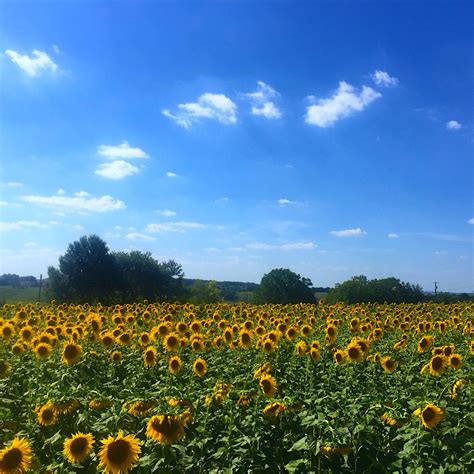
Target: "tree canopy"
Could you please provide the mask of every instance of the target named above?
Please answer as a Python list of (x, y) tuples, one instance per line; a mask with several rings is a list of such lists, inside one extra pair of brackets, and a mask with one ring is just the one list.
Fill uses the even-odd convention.
[(420, 286), (402, 282), (398, 279), (393, 277), (382, 279), (378, 279), (368, 280), (366, 276), (361, 275), (352, 277), (352, 278), (340, 284), (336, 284), (334, 289), (329, 292), (326, 299), (328, 303), (342, 302), (351, 303), (366, 303), (370, 302), (379, 303), (400, 303), (404, 302), (409, 303), (415, 303), (423, 300), (423, 293)]
[(268, 303), (279, 304), (302, 303), (315, 303), (315, 297), (312, 287), (312, 283), (310, 279), (302, 277), (288, 269), (281, 269), (274, 269), (263, 276), (260, 285), (255, 293), (255, 302), (264, 304)]

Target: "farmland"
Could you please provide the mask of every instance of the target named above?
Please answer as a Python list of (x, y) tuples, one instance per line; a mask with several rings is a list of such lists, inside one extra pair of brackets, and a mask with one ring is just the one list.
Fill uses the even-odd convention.
[(0, 318), (0, 472), (95, 472), (101, 469), (111, 473), (257, 471), (286, 472), (468, 472), (472, 470), (473, 426), (472, 404), (473, 306), (470, 302), (447, 305), (430, 303), (390, 305), (301, 304), (291, 305), (218, 304), (197, 306), (168, 303), (103, 306), (53, 304), (46, 306), (4, 304)]

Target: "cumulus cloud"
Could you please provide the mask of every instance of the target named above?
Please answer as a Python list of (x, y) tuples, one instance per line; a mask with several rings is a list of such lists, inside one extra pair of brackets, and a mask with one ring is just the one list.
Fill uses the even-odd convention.
[(117, 160), (109, 163), (103, 163), (95, 170), (95, 174), (99, 175), (105, 178), (115, 180), (119, 180), (124, 178), (135, 174), (139, 172), (139, 168), (125, 161), (121, 160)]
[(176, 178), (180, 177), (180, 175), (173, 172), (168, 171), (167, 173), (166, 171), (166, 176), (169, 178)]
[(359, 237), (367, 234), (367, 232), (363, 231), (359, 228), (355, 228), (351, 229), (341, 230), (336, 231), (332, 231), (329, 233), (337, 237)]
[(237, 120), (236, 114), (237, 108), (236, 104), (230, 99), (223, 94), (217, 94), (206, 92), (199, 97), (197, 102), (178, 104), (178, 110), (174, 113), (167, 109), (162, 110), (162, 114), (173, 120), (179, 125), (187, 129), (191, 127), (193, 123), (198, 121), (203, 118), (212, 119), (216, 120), (223, 124), (235, 124)]
[(43, 228), (47, 226), (41, 224), (37, 221), (20, 220), (15, 222), (0, 222), (0, 231), (8, 231), (21, 230), (29, 228)]
[(333, 124), (340, 119), (346, 117), (355, 112), (361, 112), (371, 103), (383, 95), (368, 86), (362, 86), (362, 90), (359, 94), (354, 87), (343, 81), (341, 81), (337, 90), (332, 97), (324, 99), (319, 99), (316, 104), (313, 104), (307, 107), (307, 112), (305, 116), (306, 123), (324, 128)]
[(136, 232), (133, 232), (126, 234), (125, 238), (129, 239), (127, 240), (138, 241), (152, 241), (156, 240), (154, 237), (146, 235), (141, 233)]
[(91, 197), (80, 197), (76, 196), (72, 197), (61, 195), (46, 196), (32, 195), (26, 195), (21, 197), (22, 200), (29, 203), (61, 212), (83, 213), (86, 212), (107, 212), (126, 208), (124, 202), (117, 200), (110, 196), (106, 195), (99, 198)]
[(44, 70), (49, 70), (53, 73), (57, 71), (58, 67), (46, 53), (38, 50), (34, 50), (31, 56), (19, 54), (18, 52), (8, 49), (4, 52), (11, 60), (15, 64), (27, 74), (32, 77), (37, 76)]
[(449, 130), (457, 130), (461, 128), (462, 128), (462, 124), (455, 120), (451, 120), (446, 123), (446, 128)]
[(271, 119), (276, 119), (281, 117), (282, 113), (271, 99), (279, 97), (279, 94), (273, 88), (262, 81), (257, 81), (258, 86), (256, 91), (249, 93), (242, 94), (243, 97), (251, 102), (251, 112), (253, 115), (262, 116)]
[(391, 76), (386, 72), (384, 71), (376, 70), (371, 76), (372, 80), (378, 85), (387, 86), (397, 86), (399, 83), (399, 79), (395, 77)]
[(127, 141), (123, 141), (120, 145), (100, 145), (97, 150), (98, 154), (112, 160), (119, 158), (124, 159), (148, 159), (149, 155), (144, 151), (140, 148), (136, 147), (131, 147)]
[(394, 239), (399, 238), (399, 234), (395, 233), (389, 233), (388, 236), (388, 238)]
[(316, 243), (310, 242), (299, 242), (283, 244), (273, 244), (258, 242), (247, 244), (246, 248), (254, 250), (282, 250), (286, 251), (293, 250), (313, 250), (318, 247)]
[(152, 223), (147, 225), (146, 231), (150, 233), (173, 232), (185, 233), (186, 231), (191, 230), (202, 229), (207, 227), (207, 225), (200, 223), (196, 222), (180, 221), (175, 222), (163, 223)]

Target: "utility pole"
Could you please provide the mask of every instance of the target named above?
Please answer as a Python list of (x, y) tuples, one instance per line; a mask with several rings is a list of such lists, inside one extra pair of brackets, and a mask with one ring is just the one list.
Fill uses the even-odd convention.
[(39, 285), (38, 298), (38, 302), (41, 302), (41, 297), (42, 281), (42, 274), (40, 274)]
[(434, 293), (435, 295), (435, 299), (437, 295), (438, 283), (440, 282), (434, 282), (435, 287), (435, 291)]

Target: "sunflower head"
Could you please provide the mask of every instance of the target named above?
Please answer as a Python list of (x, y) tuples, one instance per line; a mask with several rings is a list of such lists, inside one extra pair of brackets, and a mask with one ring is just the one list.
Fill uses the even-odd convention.
[(239, 344), (242, 348), (247, 349), (251, 347), (252, 343), (252, 338), (250, 330), (246, 328), (246, 329), (241, 330), (239, 336)]
[(175, 355), (169, 359), (168, 366), (169, 372), (176, 375), (177, 374), (181, 371), (182, 367), (182, 362), (179, 356)]
[(197, 358), (199, 359), (196, 359), (193, 365), (193, 370), (195, 374), (199, 377), (203, 377), (207, 372), (207, 364), (205, 360), (201, 358)]
[(134, 466), (137, 462), (141, 451), (140, 442), (135, 436), (130, 434), (125, 436), (120, 431), (116, 437), (110, 436), (108, 438), (101, 440), (102, 445), (103, 445), (99, 453), (99, 457), (100, 461), (99, 466), (107, 472), (114, 474), (127, 474)]
[(447, 360), (444, 356), (440, 355), (436, 355), (431, 358), (428, 367), (431, 375), (436, 376), (438, 376), (442, 374), (445, 370), (447, 366)]
[(147, 425), (146, 436), (156, 442), (163, 444), (172, 444), (184, 437), (184, 425), (182, 417), (179, 415), (159, 415), (151, 417)]
[(363, 352), (358, 344), (354, 343), (350, 343), (347, 347), (345, 352), (346, 358), (349, 362), (359, 362), (363, 360)]
[(262, 391), (265, 396), (269, 398), (273, 398), (277, 390), (277, 383), (275, 379), (271, 376), (267, 374), (261, 377), (260, 380), (259, 384)]
[(149, 346), (144, 352), (143, 355), (144, 365), (147, 367), (152, 367), (156, 365), (157, 361), (157, 350), (153, 346)]
[(422, 409), (417, 409), (414, 413), (414, 415), (419, 417), (422, 424), (425, 428), (429, 429), (433, 428), (446, 417), (446, 412), (441, 408), (433, 404), (428, 404)]
[(453, 354), (449, 357), (448, 361), (450, 366), (455, 370), (459, 369), (463, 364), (463, 362), (462, 355), (458, 354)]
[(72, 365), (76, 363), (80, 360), (82, 353), (82, 349), (80, 345), (73, 343), (66, 343), (63, 348), (62, 359), (63, 362), (68, 365)]
[(37, 414), (37, 420), (39, 424), (45, 426), (52, 425), (56, 423), (57, 413), (56, 407), (54, 405), (50, 400), (47, 403), (37, 408), (36, 412)]
[(80, 464), (89, 456), (92, 451), (94, 440), (93, 435), (89, 433), (85, 434), (78, 432), (71, 437), (67, 439), (64, 443), (63, 453), (68, 461), (74, 464)]
[(380, 359), (380, 363), (384, 371), (388, 373), (391, 373), (395, 371), (397, 364), (394, 360), (392, 360), (390, 356), (387, 356)]
[(10, 473), (19, 474), (28, 471), (30, 467), (32, 454), (29, 442), (23, 438), (14, 438), (11, 443), (1, 450), (0, 451), (0, 473)]
[(52, 346), (46, 343), (42, 342), (35, 347), (35, 353), (37, 357), (38, 358), (42, 360), (47, 360), (49, 357), (52, 351)]
[(174, 333), (170, 333), (165, 336), (163, 343), (163, 345), (166, 351), (173, 352), (177, 352), (180, 347), (180, 339), (178, 335)]

